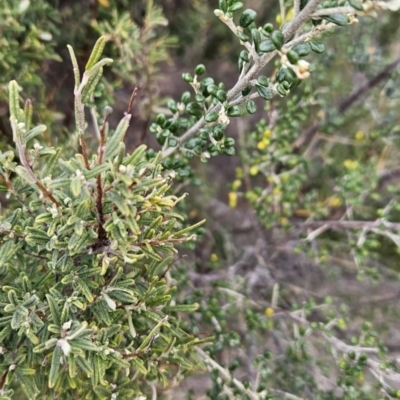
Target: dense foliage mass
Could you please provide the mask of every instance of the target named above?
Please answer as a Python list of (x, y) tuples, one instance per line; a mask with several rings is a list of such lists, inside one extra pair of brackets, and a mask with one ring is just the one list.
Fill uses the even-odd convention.
[[(400, 398), (395, 382), (399, 380), (390, 332), (396, 329), (397, 307), (389, 304), (398, 292), (391, 284), (398, 281), (399, 224), (398, 151), (400, 80), (392, 34), (398, 28), (399, 2), (294, 0), (247, 8), (238, 0), (226, 0), (181, 4), (103, 0), (91, 3), (5, 0), (0, 25), (5, 34), (0, 55), (0, 123), (2, 150), (0, 154), (0, 189), (4, 192), (0, 220), (0, 398), (120, 399), (175, 398), (181, 391), (186, 398), (233, 399), (380, 399)], [(179, 57), (198, 60), (174, 87), (174, 99), (162, 99), (173, 45)], [(205, 387), (191, 378), (179, 389), (174, 388), (188, 374), (201, 372), (210, 371)], [(209, 40), (227, 46), (200, 43), (199, 36), (209, 29)], [(232, 167), (217, 168), (231, 156)], [(164, 14), (170, 15), (170, 36)]]

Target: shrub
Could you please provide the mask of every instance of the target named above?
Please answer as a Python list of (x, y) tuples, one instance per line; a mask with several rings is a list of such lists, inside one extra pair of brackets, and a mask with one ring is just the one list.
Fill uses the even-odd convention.
[(148, 160), (144, 144), (127, 156), (123, 141), (131, 119), (130, 108), (114, 130), (108, 129), (107, 110), (101, 126), (97, 129), (98, 151), (93, 153), (86, 144), (83, 100), (89, 98), (102, 72), (102, 68), (110, 59), (99, 60), (105, 41), (103, 37), (96, 44), (81, 80), (74, 54), (70, 47), (76, 80), (75, 99), (78, 138), (82, 152), (65, 160), (65, 149), (31, 144), (32, 140), (47, 128), (43, 125), (32, 126), (32, 106), (29, 100), (20, 109), (18, 83), (10, 82), (10, 118), (18, 159), (12, 150), (1, 154), (1, 188), (10, 195), (8, 211), (1, 219), (2, 241), (0, 263), (2, 279), (1, 348), (2, 398), (11, 397), (16, 382), (21, 385), (28, 398), (55, 396), (65, 398), (131, 398), (140, 396), (142, 388), (149, 382), (168, 384), (198, 366), (191, 349), (198, 340), (182, 331), (175, 312), (196, 310), (197, 304), (171, 304), (171, 293), (177, 289), (167, 284), (166, 275), (174, 261), (175, 245), (195, 238), (187, 233), (199, 225), (182, 228), (181, 217), (173, 211), (180, 199), (167, 193), (172, 178), (161, 173), (160, 155)]

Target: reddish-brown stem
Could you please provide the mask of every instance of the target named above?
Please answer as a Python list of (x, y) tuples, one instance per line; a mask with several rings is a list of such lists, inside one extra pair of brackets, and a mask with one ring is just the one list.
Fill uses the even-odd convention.
[(159, 276), (159, 280), (163, 279), (172, 266), (177, 262), (187, 256), (185, 255), (183, 255), (179, 257), (171, 262), (167, 267), (167, 268), (163, 274)]
[[(100, 242), (102, 243), (106, 236), (106, 233), (104, 229), (104, 221), (103, 204), (102, 206), (103, 200), (103, 189), (102, 185), (101, 174), (97, 175), (97, 199), (96, 203), (99, 220), (98, 231), (98, 237)], [(109, 111), (106, 107), (106, 109), (102, 126), (100, 130), (100, 140), (98, 154), (99, 166), (103, 163), (104, 154), (105, 136), (107, 122), (109, 114)]]
[(135, 87), (131, 95), (130, 100), (128, 104), (127, 112), (125, 113), (130, 114), (131, 112), (131, 108), (132, 110), (133, 103), (138, 93), (138, 89), (139, 88)]
[(85, 140), (84, 139), (83, 135), (80, 135), (79, 138), (81, 149), (85, 164), (85, 166), (89, 171), (90, 169), (90, 165), (89, 165), (87, 149)]
[(48, 198), (58, 207), (60, 207), (60, 203), (56, 200), (49, 190), (38, 180), (31, 167), (27, 160), (25, 149), (25, 145), (24, 147), (19, 140), (16, 143), (18, 148), (21, 162), (29, 174), (35, 182), (36, 185), (44, 195)]

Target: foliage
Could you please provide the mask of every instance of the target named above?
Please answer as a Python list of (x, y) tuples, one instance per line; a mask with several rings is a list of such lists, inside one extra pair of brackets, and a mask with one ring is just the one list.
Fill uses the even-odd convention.
[[(398, 175), (397, 152), (399, 77), (390, 41), (377, 33), (371, 19), (379, 15), (382, 32), (389, 31), (394, 19), (381, 9), (397, 10), (398, 3), (346, 1), (283, 1), (266, 8), (278, 13), (272, 22), (263, 10), (246, 9), (238, 0), (220, 0), (214, 15), (229, 29), (242, 50), (221, 48), (238, 62), (239, 76), (231, 89), (205, 59), (181, 77), (191, 87), (160, 109), (158, 80), (164, 72), (157, 65), (170, 58), (166, 49), (177, 42), (161, 33), (166, 23), (160, 8), (147, 0), (145, 17), (139, 23), (127, 1), (100, 0), (93, 19), (84, 12), (84, 22), (102, 35), (90, 56), (85, 49), (90, 40), (78, 26), (70, 38), (78, 52), (68, 46), (74, 70), (75, 133), (51, 141), (44, 125), (31, 126), (31, 101), (20, 110), (17, 82), (10, 82), (10, 120), (17, 152), (2, 152), (1, 186), (8, 198), (2, 217), (0, 259), (2, 268), (1, 339), (2, 395), (7, 398), (23, 389), (28, 398), (142, 398), (162, 396), (164, 386), (173, 386), (182, 376), (206, 366), (210, 373), (209, 387), (200, 393), (210, 399), (387, 399), (400, 397), (394, 382), (399, 380), (394, 354), (384, 344), (399, 312), (395, 307), (371, 316), (372, 306), (358, 311), (360, 288), (373, 292), (372, 282), (398, 280), (398, 190), (390, 181)], [(228, 185), (228, 205), (215, 200), (205, 209), (206, 193), (197, 193), (193, 202), (183, 200), (182, 188), (204, 181), (212, 187), (196, 159), (207, 165), (211, 158), (236, 155), (236, 175)], [(146, 121), (139, 142), (144, 142), (149, 118), (156, 109), (159, 113), (148, 127), (159, 144), (147, 148), (134, 142), (134, 152), (126, 154), (124, 142), (134, 104)], [(197, 43), (196, 29), (203, 29), (210, 21), (206, 3), (193, 2), (187, 28), (177, 14), (172, 23), (173, 31)], [(134, 89), (126, 112), (114, 131), (109, 129), (110, 105), (124, 84)], [(194, 237), (206, 233), (188, 261), (174, 258), (175, 246), (192, 250)], [(61, 17), (78, 15), (86, 7), (76, 3), (59, 10)], [(354, 286), (349, 293), (331, 292), (332, 281)], [(307, 270), (304, 281), (289, 269), (305, 263)], [(227, 228), (244, 216), (243, 235)], [(207, 231), (199, 227), (198, 214), (208, 217)], [(227, 227), (214, 216), (228, 214)], [(250, 122), (234, 123), (246, 114)], [(210, 162), (214, 179), (220, 173)], [(86, 122), (85, 107), (89, 108), (91, 120)], [(71, 155), (71, 143), (81, 154)], [(205, 45), (205, 54), (218, 54)], [(181, 45), (178, 51), (194, 54)], [(97, 143), (87, 134), (93, 130)], [(191, 24), (194, 13), (201, 17)]]
[[(150, 118), (156, 108), (160, 106), (158, 65), (169, 60), (168, 50), (174, 46), (177, 38), (165, 35), (168, 22), (163, 15), (162, 9), (150, 0), (144, 1), (130, 13), (127, 11), (130, 2), (94, 2), (93, 8), (88, 2), (69, 1), (65, 5), (46, 0), (31, 2), (27, 0), (3, 0), (0, 21), (0, 30), (6, 33), (2, 38), (0, 73), (0, 105), (5, 108), (3, 102), (7, 100), (7, 84), (12, 79), (16, 79), (23, 86), (27, 96), (36, 101), (41, 120), (61, 137), (65, 134), (65, 128), (70, 129), (74, 114), (69, 110), (73, 101), (73, 93), (62, 85), (65, 81), (70, 84), (73, 77), (71, 72), (61, 60), (67, 58), (66, 45), (70, 43), (77, 51), (78, 64), (82, 67), (89, 56), (88, 51), (99, 35), (105, 35), (110, 43), (106, 50), (108, 55), (116, 60), (107, 72), (107, 77), (103, 76), (95, 91), (93, 100), (103, 109), (106, 105), (113, 105), (116, 100), (115, 93), (123, 84), (128, 92), (136, 86), (140, 89), (138, 102), (134, 111), (136, 119), (144, 125), (139, 135), (139, 141), (145, 136)], [(0, 128), (3, 135), (8, 135), (11, 143), (12, 136), (5, 122), (0, 119)], [(68, 30), (60, 32), (63, 26), (68, 26)], [(124, 103), (128, 100), (122, 96)], [(6, 116), (2, 111), (0, 117)], [(140, 24), (134, 21), (140, 19)]]
[(46, 398), (50, 395), (68, 398), (131, 398), (146, 392), (147, 382), (159, 382), (166, 385), (197, 366), (191, 349), (199, 340), (181, 330), (179, 322), (175, 315), (176, 311), (195, 311), (197, 304), (170, 304), (171, 296), (175, 288), (167, 284), (166, 275), (173, 261), (175, 245), (195, 238), (187, 233), (196, 226), (182, 228), (181, 217), (172, 211), (179, 198), (168, 194), (170, 178), (162, 176), (159, 157), (147, 159), (144, 146), (138, 147), (132, 154), (126, 155), (123, 142), (131, 116), (128, 111), (114, 130), (108, 129), (107, 115), (98, 131), (99, 149), (97, 153), (89, 152), (83, 134), (85, 124), (83, 99), (90, 97), (99, 79), (103, 66), (113, 61), (107, 58), (99, 60), (105, 41), (104, 36), (97, 42), (81, 80), (74, 53), (70, 47), (76, 80), (75, 91), (78, 136), (82, 153), (65, 160), (63, 150), (31, 142), (47, 128), (43, 125), (32, 126), (32, 107), (30, 101), (26, 102), (24, 110), (20, 109), (17, 81), (10, 82), (10, 118), (19, 162), (12, 151), (2, 153), (1, 186), (10, 196), (10, 204), (1, 221), (2, 242), (0, 262), (2, 275), (1, 352), (2, 394), (11, 397), (17, 381), (28, 398)]

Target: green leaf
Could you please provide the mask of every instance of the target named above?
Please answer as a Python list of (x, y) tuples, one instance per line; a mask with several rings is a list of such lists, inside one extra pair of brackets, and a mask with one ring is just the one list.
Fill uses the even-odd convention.
[(257, 110), (257, 106), (255, 102), (251, 100), (249, 100), (246, 105), (247, 112), (250, 114), (252, 114), (256, 113)]
[(205, 223), (206, 221), (204, 218), (203, 220), (193, 225), (183, 229), (179, 231), (172, 234), (172, 236), (176, 238), (180, 237), (189, 232), (199, 227)]
[(84, 170), (83, 172), (84, 176), (86, 179), (90, 179), (95, 178), (102, 173), (107, 171), (110, 170), (110, 164), (104, 163), (106, 164), (99, 165), (95, 167), (90, 170)]
[(225, 13), (227, 12), (228, 8), (228, 1), (226, 0), (219, 0), (219, 8)]
[(126, 165), (136, 165), (142, 160), (144, 155), (147, 148), (147, 146), (143, 144), (142, 144), (135, 149), (133, 153), (125, 158), (124, 163)]
[(241, 9), (242, 7), (243, 9), (244, 4), (241, 2), (237, 2), (229, 6), (228, 7), (228, 12), (231, 12), (232, 13), (237, 11)]
[[(14, 255), (18, 247), (17, 247), (12, 239), (9, 239), (0, 246), (0, 267), (4, 266)], [(46, 236), (46, 240), (49, 240)]]
[(296, 65), (299, 60), (299, 56), (297, 52), (293, 50), (289, 50), (286, 55), (290, 63)]
[(131, 114), (126, 114), (121, 120), (118, 125), (115, 131), (112, 135), (107, 141), (105, 148), (105, 160), (108, 160), (113, 157), (118, 153), (119, 145), (124, 139), (127, 130), (129, 126), (129, 123), (131, 118)]
[(172, 312), (193, 312), (199, 309), (199, 304), (195, 303), (196, 304), (183, 304), (171, 306), (167, 306), (163, 308), (163, 312), (167, 313)]
[(91, 341), (87, 339), (76, 339), (70, 341), (70, 345), (73, 347), (77, 347), (87, 351), (98, 351), (98, 347)]
[(349, 4), (355, 9), (359, 11), (364, 11), (364, 9), (362, 3), (361, 3), (356, 0), (349, 0)]
[(228, 107), (227, 112), (226, 112), (228, 116), (233, 117), (239, 117), (242, 113), (241, 108), (239, 106), (236, 105)]
[(92, 95), (94, 92), (102, 76), (103, 72), (103, 68), (99, 68), (97, 72), (95, 74), (91, 75), (87, 83), (84, 87), (82, 91), (81, 100), (84, 104), (88, 103), (91, 99)]
[(256, 30), (255, 28), (251, 30), (251, 33), (252, 37), (256, 50), (258, 49), (261, 41), (261, 37), (260, 33), (257, 28)]
[(19, 87), (16, 81), (12, 80), (9, 84), (9, 105), (10, 115), (16, 119), (18, 121), (20, 113), (19, 98)]
[(258, 83), (262, 86), (268, 87), (270, 82), (270, 80), (266, 77), (264, 75), (260, 75), (257, 79)]
[(49, 294), (47, 294), (46, 297), (49, 308), (52, 318), (52, 320), (54, 324), (59, 326), (61, 323), (61, 315), (57, 304), (54, 298)]
[(242, 50), (239, 57), (244, 61), (247, 62), (249, 62), (249, 55), (248, 51), (244, 50)]
[(78, 63), (73, 49), (72, 46), (68, 45), (67, 46), (71, 59), (71, 61), (73, 66), (73, 70), (75, 82), (75, 87), (78, 88), (80, 83), (80, 73)]
[(218, 90), (215, 95), (218, 100), (222, 103), (226, 101), (227, 99), (227, 94), (225, 90)]
[(296, 45), (293, 49), (298, 55), (299, 57), (303, 57), (307, 56), (310, 52), (311, 51), (310, 44), (308, 43), (303, 43)]
[(85, 68), (86, 72), (87, 71), (91, 68), (97, 63), (101, 56), (103, 52), (105, 45), (106, 41), (106, 37), (105, 36), (101, 36), (96, 42)]
[(23, 390), (25, 394), (30, 400), (32, 399), (36, 399), (40, 392), (37, 386), (34, 377), (31, 375), (34, 375), (36, 371), (35, 370), (31, 371), (34, 373), (27, 374), (25, 369), (17, 367), (15, 371), (15, 375)]
[(323, 53), (325, 50), (325, 46), (321, 42), (315, 41), (310, 41), (309, 43), (310, 47), (314, 52), (320, 54), (318, 53)]
[(260, 52), (265, 53), (271, 52), (276, 50), (276, 46), (272, 41), (268, 39), (261, 42), (258, 49)]
[(51, 156), (45, 165), (41, 174), (41, 177), (44, 178), (48, 176), (51, 176), (53, 171), (57, 164), (61, 154), (62, 148), (57, 148), (54, 154), (52, 155)]
[(239, 23), (241, 27), (245, 28), (252, 24), (255, 20), (257, 16), (257, 14), (254, 10), (250, 9), (246, 9), (241, 15)]
[(198, 76), (203, 75), (205, 73), (206, 69), (207, 68), (203, 65), (205, 64), (200, 64), (196, 66), (195, 70), (195, 74)]
[(89, 362), (84, 358), (80, 356), (76, 356), (75, 358), (77, 365), (88, 377), (92, 376), (93, 372), (93, 369)]
[(239, 39), (243, 42), (248, 42), (250, 38), (247, 35), (240, 31), (237, 31), (236, 34)]
[(15, 172), (24, 180), (28, 183), (32, 185), (34, 185), (36, 182), (35, 178), (30, 174), (26, 168), (21, 165), (19, 165), (15, 168)]
[(39, 125), (29, 131), (24, 137), (22, 143), (25, 144), (30, 140), (37, 136), (38, 135), (46, 131), (47, 128), (46, 125)]
[(61, 363), (61, 359), (63, 352), (60, 346), (56, 345), (54, 349), (52, 356), (52, 358), (50, 370), (48, 380), (48, 385), (51, 389), (55, 386), (57, 379)]
[(272, 32), (271, 36), (271, 40), (275, 46), (278, 50), (281, 49), (284, 43), (284, 38), (283, 34), (280, 30), (276, 30)]
[(272, 99), (273, 97), (273, 93), (271, 89), (265, 87), (260, 85), (256, 85), (256, 89), (259, 95), (264, 99), (268, 101)]
[(217, 112), (210, 112), (205, 115), (205, 121), (209, 123), (212, 122), (216, 121), (218, 119), (219, 115)]
[(347, 25), (350, 21), (349, 17), (345, 14), (330, 14), (332, 15), (322, 16), (321, 17), (321, 18), (326, 20), (327, 21), (335, 24), (339, 26), (343, 26)]
[(201, 117), (203, 113), (203, 108), (196, 102), (190, 102), (192, 103), (188, 103), (186, 107), (186, 111), (187, 113), (196, 117)]

